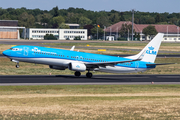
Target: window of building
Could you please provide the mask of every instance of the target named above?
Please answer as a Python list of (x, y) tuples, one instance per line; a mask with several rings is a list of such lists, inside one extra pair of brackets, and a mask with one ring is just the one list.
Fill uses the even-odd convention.
[(180, 40), (180, 38), (177, 39)]
[(173, 39), (176, 40), (176, 38)]

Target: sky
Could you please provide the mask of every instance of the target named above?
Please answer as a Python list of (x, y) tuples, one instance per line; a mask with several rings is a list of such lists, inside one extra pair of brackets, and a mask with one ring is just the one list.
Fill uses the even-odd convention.
[(5, 9), (8, 8), (18, 8), (25, 7), (28, 9), (33, 9), (38, 8), (42, 10), (50, 10), (54, 7), (58, 6), (60, 10), (61, 9), (68, 9), (69, 7), (80, 8), (84, 8), (85, 10), (100, 11), (109, 11), (114, 10), (122, 12), (125, 11), (129, 11), (133, 9), (135, 9), (135, 11), (146, 12), (155, 12), (162, 13), (166, 12), (171, 13), (175, 12), (176, 13), (180, 13), (180, 0), (1, 0), (0, 7)]

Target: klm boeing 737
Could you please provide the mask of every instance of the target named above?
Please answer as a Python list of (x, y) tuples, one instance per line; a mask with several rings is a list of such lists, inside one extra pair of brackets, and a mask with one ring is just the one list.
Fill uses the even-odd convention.
[(51, 48), (42, 47), (34, 46), (23, 45), (11, 47), (10, 49), (3, 51), (3, 55), (7, 56), (12, 62), (16, 62), (17, 63), (16, 67), (19, 68), (19, 62), (25, 62), (41, 64), (49, 65), (50, 68), (60, 70), (64, 70), (68, 68), (70, 70), (75, 71), (75, 76), (80, 76), (82, 71), (83, 72), (88, 71), (86, 75), (89, 79), (93, 76), (91, 72), (89, 71), (98, 71), (116, 73), (123, 73), (142, 72), (151, 69), (155, 68), (157, 64), (158, 65), (164, 65), (162, 64), (158, 64), (154, 63), (164, 34), (160, 33), (154, 37), (139, 54), (133, 56), (129, 56), (124, 58), (120, 57), (116, 57), (112, 56), (95, 54), (76, 51), (74, 51), (74, 45), (71, 50), (67, 50)]

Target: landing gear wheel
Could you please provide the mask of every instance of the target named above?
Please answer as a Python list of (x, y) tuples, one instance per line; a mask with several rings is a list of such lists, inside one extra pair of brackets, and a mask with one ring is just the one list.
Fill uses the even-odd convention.
[(78, 77), (82, 75), (81, 74), (79, 71), (77, 71), (73, 74)]
[(93, 74), (89, 72), (85, 75), (87, 76), (85, 77), (92, 78)]
[(16, 68), (19, 68), (19, 65), (17, 63)]

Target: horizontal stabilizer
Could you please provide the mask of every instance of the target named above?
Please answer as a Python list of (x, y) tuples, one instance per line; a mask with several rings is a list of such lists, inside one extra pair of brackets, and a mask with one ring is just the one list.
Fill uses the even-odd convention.
[(154, 63), (150, 64), (147, 64), (145, 65), (150, 66), (161, 65), (165, 65), (174, 64), (178, 64), (176, 63), (158, 63), (152, 64)]

